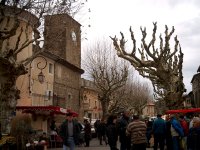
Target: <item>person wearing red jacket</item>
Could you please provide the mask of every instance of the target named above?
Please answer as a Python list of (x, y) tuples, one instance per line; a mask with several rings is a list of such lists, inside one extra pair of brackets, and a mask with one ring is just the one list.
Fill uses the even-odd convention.
[(185, 120), (183, 115), (181, 115), (180, 117), (179, 115), (180, 121), (180, 123), (182, 127), (184, 132), (184, 136), (187, 136), (189, 131), (189, 127), (187, 121)]
[(179, 117), (181, 126), (182, 126), (184, 134), (184, 138), (183, 136), (182, 139), (181, 143), (182, 141), (181, 145), (180, 145), (182, 150), (186, 150), (187, 145), (186, 147), (188, 132), (189, 134), (189, 128), (188, 124), (183, 115), (180, 115)]

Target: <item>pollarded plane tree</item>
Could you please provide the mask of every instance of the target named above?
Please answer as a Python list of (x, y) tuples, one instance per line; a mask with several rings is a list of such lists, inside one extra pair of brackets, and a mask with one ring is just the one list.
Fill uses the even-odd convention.
[[(0, 3), (0, 116), (2, 128), (2, 133), (9, 133), (10, 123), (11, 114), (15, 109), (17, 101), (19, 98), (20, 91), (16, 88), (16, 81), (18, 77), (27, 73), (27, 67), (34, 58), (40, 53), (46, 49), (45, 43), (43, 47), (40, 46), (43, 41), (44, 30), (43, 21), (45, 15), (50, 15), (55, 14), (66, 13), (72, 16), (76, 14), (83, 3), (79, 0), (57, 0), (53, 1), (49, 0), (1, 0)], [(33, 53), (29, 51), (34, 43), (35, 48)], [(23, 54), (31, 54), (26, 56)], [(27, 51), (24, 53), (22, 52)]]
[(127, 80), (128, 74), (128, 67), (124, 61), (117, 59), (117, 56), (112, 53), (113, 46), (109, 43), (105, 41), (100, 41), (102, 42), (97, 42), (89, 49), (88, 50), (86, 58), (84, 62), (83, 61), (85, 71), (88, 73), (89, 77), (93, 80), (96, 87), (98, 91), (98, 99), (100, 102), (102, 106), (103, 116), (104, 117), (109, 114), (108, 108), (112, 99), (112, 94), (124, 86)]
[(167, 108), (169, 109), (179, 107), (183, 100), (182, 95), (185, 91), (182, 72), (183, 54), (177, 36), (174, 37), (174, 46), (172, 50), (170, 47), (170, 40), (175, 30), (173, 26), (170, 32), (167, 26), (165, 26), (164, 39), (160, 33), (159, 40), (159, 48), (156, 48), (156, 40), (157, 22), (153, 23), (154, 28), (153, 29), (152, 38), (148, 44), (146, 41), (147, 33), (145, 28), (140, 28), (142, 35), (141, 44), (141, 48), (136, 49), (136, 40), (134, 34), (130, 26), (131, 37), (133, 45), (131, 52), (126, 52), (125, 47), (126, 41), (122, 32), (120, 32), (121, 38), (119, 41), (116, 36), (114, 37), (110, 37), (112, 40), (118, 56), (130, 62), (133, 67), (138, 71), (140, 75), (146, 78), (150, 79), (154, 88), (154, 94), (156, 99), (164, 101)]

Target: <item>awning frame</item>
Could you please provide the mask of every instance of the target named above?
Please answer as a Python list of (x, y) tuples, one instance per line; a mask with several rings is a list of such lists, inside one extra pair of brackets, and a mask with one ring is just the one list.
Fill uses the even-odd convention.
[(169, 114), (184, 113), (182, 114), (191, 113), (200, 113), (200, 108), (192, 108), (188, 109), (182, 109), (172, 110), (168, 110), (164, 113)]
[(16, 110), (22, 110), (22, 113), (29, 113), (33, 114), (34, 112), (34, 115), (36, 111), (39, 112), (43, 113), (45, 112), (49, 112), (50, 115), (58, 114), (63, 115), (65, 115), (70, 112), (73, 113), (74, 116), (78, 116), (78, 113), (75, 112), (69, 109), (62, 108), (58, 106), (16, 106)]

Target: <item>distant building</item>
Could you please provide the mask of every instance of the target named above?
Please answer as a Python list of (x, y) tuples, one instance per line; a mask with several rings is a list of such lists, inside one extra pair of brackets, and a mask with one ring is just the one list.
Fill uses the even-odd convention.
[(92, 119), (100, 119), (102, 116), (102, 109), (100, 101), (98, 99), (98, 91), (93, 82), (82, 78), (81, 81), (82, 104), (82, 111), (83, 117), (86, 117)]
[(195, 107), (194, 100), (193, 92), (192, 91), (190, 92), (186, 95), (183, 96), (184, 100), (185, 99), (183, 103), (185, 109), (186, 108), (191, 108)]
[(194, 97), (194, 107), (200, 107), (200, 65), (197, 71), (197, 74), (194, 75), (191, 81), (192, 85), (192, 90)]
[(146, 116), (151, 117), (155, 116), (155, 103), (152, 101), (148, 101), (144, 109), (143, 110), (143, 115)]

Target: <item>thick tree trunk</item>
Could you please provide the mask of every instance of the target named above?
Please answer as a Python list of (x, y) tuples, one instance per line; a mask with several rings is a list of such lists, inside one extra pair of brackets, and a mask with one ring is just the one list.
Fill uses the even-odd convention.
[(9, 77), (4, 81), (6, 82), (0, 82), (1, 87), (0, 94), (0, 114), (2, 130), (2, 133), (6, 133), (6, 134), (10, 133), (11, 124), (11, 120), (14, 114), (15, 109), (17, 102), (18, 97), (19, 99), (19, 91), (15, 86), (15, 84), (16, 80), (14, 80)]
[(11, 63), (8, 59), (3, 59), (5, 58), (0, 57), (0, 121), (2, 128), (2, 133), (9, 134), (10, 132), (11, 125), (11, 121), (15, 113), (16, 103), (17, 105), (17, 99), (19, 99), (19, 96), (20, 92), (16, 87), (16, 79), (21, 75), (26, 73), (26, 69), (25, 68), (23, 65), (15, 65), (15, 63)]
[(104, 101), (101, 101), (102, 109), (103, 114), (102, 115), (103, 118), (107, 118), (105, 117), (109, 115), (108, 110), (108, 104), (106, 100), (102, 100)]
[(164, 100), (165, 100), (166, 106), (168, 109), (178, 109), (179, 108), (180, 109), (182, 107), (184, 99), (182, 96), (183, 94), (184, 93), (180, 91), (176, 93), (172, 93), (166, 96)]

